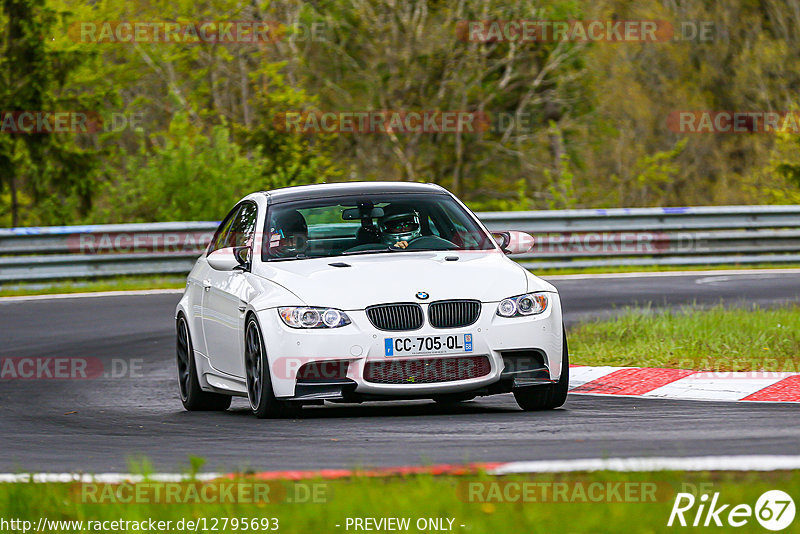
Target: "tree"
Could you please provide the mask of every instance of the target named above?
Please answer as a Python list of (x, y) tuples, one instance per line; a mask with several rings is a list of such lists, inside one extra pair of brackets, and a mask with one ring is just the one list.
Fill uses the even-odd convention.
[(124, 177), (107, 185), (106, 202), (97, 209), (97, 216), (106, 222), (122, 220), (142, 222), (188, 220), (219, 220), (242, 197), (254, 191), (290, 185), (277, 176), (264, 178), (264, 169), (268, 164), (260, 157), (247, 157), (240, 146), (232, 140), (228, 128), (223, 125), (215, 126), (209, 136), (190, 123), (186, 114), (181, 112), (175, 115), (159, 146), (148, 149), (144, 138), (139, 152), (128, 157)]
[[(0, 54), (0, 69), (3, 74), (3, 86), (0, 90), (0, 109), (7, 113), (28, 111), (46, 115), (56, 112), (78, 113), (84, 112), (97, 102), (91, 92), (74, 93), (70, 89), (73, 75), (92, 54), (51, 36), (57, 33), (60, 13), (47, 5), (44, 0), (2, 0), (2, 50)], [(79, 146), (77, 137), (72, 133), (14, 134), (0, 143), (0, 173), (10, 193), (11, 226), (17, 226), (23, 218), (20, 209), (20, 193), (25, 192), (31, 199), (31, 210), (41, 222), (63, 223), (73, 219), (76, 212), (85, 214), (91, 209), (92, 175), (97, 163), (93, 149)]]

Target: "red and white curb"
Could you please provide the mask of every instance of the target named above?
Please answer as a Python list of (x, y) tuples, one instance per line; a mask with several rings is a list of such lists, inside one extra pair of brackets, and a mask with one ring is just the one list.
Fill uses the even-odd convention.
[(712, 372), (656, 368), (570, 366), (570, 393), (582, 394), (694, 400), (727, 401), (800, 402), (800, 373), (759, 371), (753, 372)]
[(800, 469), (800, 456), (784, 455), (739, 455), (735, 456), (664, 457), (599, 458), (522, 461), (457, 465), (447, 464), (427, 466), (404, 466), (363, 470), (353, 469), (334, 469), (291, 471), (273, 471), (253, 473), (200, 473), (192, 477), (186, 474), (170, 473), (158, 473), (147, 476), (119, 473), (84, 474), (64, 473), (0, 474), (0, 483), (102, 483), (111, 484), (147, 482), (181, 482), (190, 481), (205, 482), (223, 479), (250, 478), (261, 480), (277, 480), (294, 481), (316, 479), (332, 480), (356, 477), (392, 477), (422, 475), (440, 475), (463, 476), (484, 473), (491, 475), (605, 471), (622, 472), (689, 471), (771, 471)]

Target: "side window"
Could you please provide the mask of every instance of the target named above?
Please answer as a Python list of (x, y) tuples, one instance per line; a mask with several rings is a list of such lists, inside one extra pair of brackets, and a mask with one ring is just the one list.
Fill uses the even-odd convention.
[(221, 248), (224, 248), (224, 244), (230, 228), (240, 207), (236, 205), (221, 223), (213, 237), (208, 252), (210, 253)]
[(233, 220), (234, 221), (225, 239), (224, 247), (230, 247), (249, 246), (253, 244), (253, 239), (255, 230), (257, 215), (257, 204), (248, 201), (241, 204), (241, 209)]

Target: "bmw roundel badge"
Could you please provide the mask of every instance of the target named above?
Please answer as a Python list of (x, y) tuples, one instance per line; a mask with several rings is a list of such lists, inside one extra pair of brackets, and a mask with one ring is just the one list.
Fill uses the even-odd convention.
[(429, 298), (429, 294), (426, 292), (421, 291), (416, 293), (416, 297), (421, 300), (425, 300)]

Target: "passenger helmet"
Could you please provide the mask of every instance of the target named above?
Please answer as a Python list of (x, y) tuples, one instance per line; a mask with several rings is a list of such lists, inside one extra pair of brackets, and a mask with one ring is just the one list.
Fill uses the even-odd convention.
[(291, 210), (286, 212), (277, 214), (270, 226), (270, 231), (268, 247), (269, 255), (273, 257), (291, 257), (305, 252), (307, 243), (308, 234), (307, 224), (304, 217), (296, 210)]

